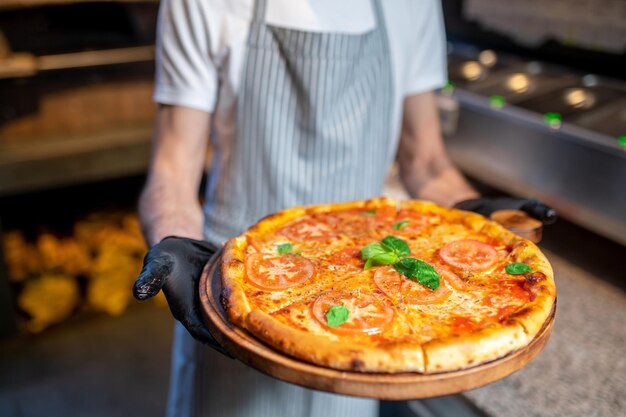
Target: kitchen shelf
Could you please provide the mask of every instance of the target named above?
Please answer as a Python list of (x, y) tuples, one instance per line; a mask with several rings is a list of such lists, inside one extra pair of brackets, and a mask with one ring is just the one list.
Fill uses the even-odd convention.
[(7, 9), (12, 9), (26, 7), (33, 7), (53, 5), (61, 5), (68, 4), (104, 2), (121, 3), (157, 3), (159, 0), (2, 0), (0, 3), (0, 10)]
[(36, 138), (11, 142), (0, 143), (0, 196), (40, 190), (52, 187), (64, 186), (144, 173), (149, 161), (152, 128), (151, 123), (86, 134), (68, 134), (56, 137)]
[(27, 77), (34, 76), (43, 71), (50, 71), (83, 68), (91, 68), (101, 66), (150, 62), (154, 61), (154, 44), (145, 46), (131, 47), (102, 50), (87, 51), (41, 56), (35, 56), (29, 53), (12, 54), (0, 58), (0, 79), (6, 78)]

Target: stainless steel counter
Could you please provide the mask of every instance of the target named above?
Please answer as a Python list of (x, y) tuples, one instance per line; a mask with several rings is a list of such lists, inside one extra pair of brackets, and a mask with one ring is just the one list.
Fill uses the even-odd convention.
[(451, 157), (459, 167), (472, 176), (492, 186), (513, 194), (538, 198), (552, 205), (566, 218), (621, 243), (626, 245), (626, 148), (621, 147), (615, 139), (566, 123), (556, 130), (544, 122), (542, 115), (514, 106), (508, 106), (498, 109), (492, 109), (487, 98), (465, 91), (457, 90), (454, 95), (459, 101), (460, 107), (456, 132), (446, 137), (446, 146)]
[(487, 184), (516, 195), (537, 197), (555, 207), (563, 217), (616, 241), (626, 245), (626, 112), (626, 82), (596, 75), (579, 73), (573, 69), (535, 61), (527, 61), (519, 57), (487, 50), (481, 51), (472, 45), (452, 45), (449, 60), (449, 75), (452, 82), (440, 95), (440, 106), (447, 149), (452, 159), (467, 173)]

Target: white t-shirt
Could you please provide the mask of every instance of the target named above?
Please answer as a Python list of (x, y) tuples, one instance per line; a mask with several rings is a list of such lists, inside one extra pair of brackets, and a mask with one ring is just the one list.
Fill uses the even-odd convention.
[[(236, 99), (245, 57), (247, 36), (253, 13), (254, 0), (162, 0), (158, 26), (155, 101), (165, 104), (185, 106), (214, 113), (214, 130), (219, 141), (228, 141), (234, 133)], [(398, 138), (403, 100), (406, 96), (439, 88), (446, 82), (445, 35), (440, 2), (436, 0), (381, 0), (391, 54), (394, 92), (390, 138)], [(374, 11), (370, 0), (267, 0), (265, 20), (268, 25), (313, 32), (363, 33), (372, 29), (376, 24)]]

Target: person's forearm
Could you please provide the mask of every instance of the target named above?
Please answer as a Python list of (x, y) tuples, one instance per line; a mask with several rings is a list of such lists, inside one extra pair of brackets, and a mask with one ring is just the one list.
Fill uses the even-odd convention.
[(198, 201), (199, 190), (204, 164), (211, 123), (211, 114), (202, 110), (181, 106), (160, 105), (157, 114), (153, 142), (152, 153), (147, 182), (139, 201), (139, 213), (145, 237), (151, 247), (144, 259), (142, 270), (133, 287), (133, 296), (139, 300), (146, 300), (155, 296), (162, 290), (173, 316), (198, 340), (222, 351), (202, 321), (198, 289), (199, 281), (203, 268), (215, 252), (215, 248), (208, 242), (203, 241), (203, 214)]
[(168, 236), (186, 237), (201, 240), (203, 235), (203, 214), (198, 200), (194, 198), (189, 198), (188, 193), (181, 193), (174, 178), (167, 174), (157, 174), (147, 182), (139, 202), (139, 213), (143, 230), (148, 244), (152, 246)]
[(400, 177), (412, 198), (429, 200), (445, 206), (451, 206), (460, 201), (478, 196), (478, 194), (453, 165), (447, 156), (443, 143), (440, 130), (439, 117), (435, 97), (432, 91), (407, 97), (404, 104), (403, 121), (400, 144), (397, 157), (400, 170)]
[(416, 181), (410, 180), (419, 176), (406, 173), (406, 177), (405, 184), (410, 195), (415, 198), (432, 201), (445, 206), (452, 206), (458, 202), (473, 198), (479, 197), (479, 193), (469, 184), (458, 170), (451, 165), (448, 165), (435, 172), (430, 173), (424, 181)]
[(210, 114), (199, 110), (177, 106), (160, 106), (156, 118), (152, 157), (146, 185), (140, 198), (139, 213), (142, 226), (147, 242), (152, 246), (168, 236), (177, 236), (201, 240), (203, 235), (203, 214), (198, 199), (198, 193), (204, 165), (207, 139), (210, 131)]

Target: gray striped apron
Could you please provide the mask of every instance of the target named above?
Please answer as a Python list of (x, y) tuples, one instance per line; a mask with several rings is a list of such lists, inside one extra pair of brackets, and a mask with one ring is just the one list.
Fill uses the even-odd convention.
[[(255, 3), (237, 104), (235, 141), (227, 144), (214, 143), (215, 156), (206, 195), (206, 239), (217, 244), (240, 233), (266, 215), (289, 206), (355, 200), (381, 195), (385, 174), (394, 156), (390, 125), (392, 98), (392, 73), (388, 43), (380, 0), (373, 0), (377, 28), (363, 34), (313, 33), (269, 26), (264, 23), (265, 0)], [(171, 387), (168, 416), (280, 417), (322, 417), (347, 416), (372, 417), (377, 415), (377, 402), (309, 390), (271, 378), (194, 342), (181, 325), (176, 325)]]

